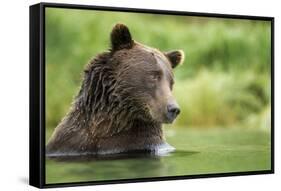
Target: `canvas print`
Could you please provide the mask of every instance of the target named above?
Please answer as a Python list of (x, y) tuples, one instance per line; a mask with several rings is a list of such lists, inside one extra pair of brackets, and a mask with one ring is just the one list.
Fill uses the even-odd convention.
[(271, 52), (271, 21), (264, 20), (163, 14), (49, 7), (45, 7), (45, 104), (46, 117), (45, 140), (45, 183), (49, 184), (127, 180), (150, 178), (179, 177), (191, 175), (200, 175), (268, 171), (272, 169), (271, 136), (271, 65), (272, 61)]

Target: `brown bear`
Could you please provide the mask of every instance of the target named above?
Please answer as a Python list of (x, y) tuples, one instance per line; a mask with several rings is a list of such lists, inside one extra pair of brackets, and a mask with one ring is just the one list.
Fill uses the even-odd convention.
[(83, 81), (80, 90), (73, 103), (71, 109), (56, 128), (51, 137), (47, 145), (46, 150), (47, 156), (83, 155), (92, 154), (110, 154), (141, 151), (154, 153), (158, 153), (162, 151), (172, 151), (174, 148), (165, 142), (162, 127), (162, 123), (172, 123), (180, 111), (179, 107), (172, 95), (172, 90), (174, 82), (172, 69), (183, 62), (184, 55), (182, 51), (178, 51), (162, 52), (156, 49), (145, 46), (133, 40), (127, 26), (120, 24), (116, 24), (111, 33), (111, 49), (107, 52), (102, 53), (96, 56), (85, 68)]

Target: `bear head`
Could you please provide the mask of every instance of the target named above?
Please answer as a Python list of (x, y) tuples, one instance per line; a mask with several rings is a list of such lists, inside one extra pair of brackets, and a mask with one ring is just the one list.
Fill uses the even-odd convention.
[(160, 123), (172, 123), (180, 112), (180, 109), (175, 99), (172, 94), (172, 92), (174, 81), (173, 69), (184, 62), (184, 53), (180, 50), (176, 50), (167, 52), (163, 52), (157, 49), (146, 46), (133, 40), (128, 27), (122, 24), (116, 24), (112, 30), (111, 35), (111, 58), (114, 62), (114, 68), (116, 81), (118, 85), (117, 86), (120, 90), (118, 94), (123, 100), (127, 100), (127, 104), (129, 104), (131, 109), (135, 111), (135, 118), (139, 118), (142, 120), (151, 120)]

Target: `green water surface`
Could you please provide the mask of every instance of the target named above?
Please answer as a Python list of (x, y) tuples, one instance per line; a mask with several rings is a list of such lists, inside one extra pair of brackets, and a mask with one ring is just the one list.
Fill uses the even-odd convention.
[(264, 130), (258, 129), (226, 128), (207, 129), (179, 128), (169, 128), (165, 129), (166, 138), (168, 143), (175, 147), (177, 151), (161, 156), (151, 156), (139, 154), (122, 155), (117, 157), (93, 158), (79, 158), (64, 160), (46, 159), (46, 184), (57, 183), (93, 181), (108, 180), (171, 176), (217, 173), (232, 172), (270, 170), (271, 166), (270, 150), (270, 132)]

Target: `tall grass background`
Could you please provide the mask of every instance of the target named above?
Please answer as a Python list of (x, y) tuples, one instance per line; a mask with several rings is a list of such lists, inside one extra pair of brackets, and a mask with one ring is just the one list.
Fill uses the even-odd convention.
[(99, 53), (109, 49), (110, 45), (109, 35), (113, 26), (117, 23), (123, 23), (128, 26), (134, 39), (146, 45), (165, 51), (173, 49), (182, 49), (186, 54), (184, 64), (175, 69), (175, 82), (174, 94), (181, 108), (181, 113), (174, 125), (179, 128), (241, 127), (270, 129), (271, 106), (270, 102), (271, 66), (271, 39), (270, 22), (262, 21), (182, 16), (145, 14), (65, 9), (47, 8), (46, 13), (46, 112), (47, 130), (53, 130), (68, 110), (74, 97), (80, 88), (83, 69), (90, 59)]

